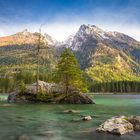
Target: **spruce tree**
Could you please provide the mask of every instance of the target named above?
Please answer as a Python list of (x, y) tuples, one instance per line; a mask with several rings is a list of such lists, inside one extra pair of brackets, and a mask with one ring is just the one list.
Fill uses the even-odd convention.
[(86, 89), (83, 82), (82, 75), (82, 71), (81, 71), (77, 61), (74, 55), (70, 50), (71, 49), (65, 49), (62, 53), (60, 57), (60, 59), (58, 63), (58, 70), (57, 77), (58, 75), (58, 80), (64, 87), (65, 93), (68, 94), (71, 88), (73, 88), (80, 91), (85, 91)]

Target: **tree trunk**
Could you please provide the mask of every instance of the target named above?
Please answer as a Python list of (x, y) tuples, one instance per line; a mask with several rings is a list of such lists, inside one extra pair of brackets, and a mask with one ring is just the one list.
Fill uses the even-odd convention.
[(41, 29), (39, 29), (39, 35), (38, 40), (37, 53), (37, 71), (36, 84), (36, 93), (40, 92), (39, 91), (39, 52), (40, 48), (41, 34)]
[(69, 87), (69, 83), (68, 74), (66, 74), (65, 77), (65, 88), (66, 92), (65, 90), (66, 94), (67, 95), (68, 95)]

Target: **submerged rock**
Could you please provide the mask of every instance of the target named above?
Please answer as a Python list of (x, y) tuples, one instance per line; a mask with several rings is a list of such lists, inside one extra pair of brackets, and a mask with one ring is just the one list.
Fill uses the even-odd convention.
[(119, 117), (114, 117), (110, 119), (109, 119), (99, 126), (100, 127), (95, 130), (98, 132), (105, 132), (113, 134), (120, 135), (126, 134), (134, 131), (133, 126), (134, 125), (130, 123), (125, 116), (121, 116)]
[(52, 131), (45, 131), (47, 132), (42, 132), (37, 135), (39, 136), (46, 137), (50, 139), (55, 137), (56, 136), (54, 132)]
[(0, 106), (5, 107), (14, 106), (11, 104), (1, 104)]
[(57, 130), (53, 130), (55, 131), (46, 131), (38, 133), (37, 136), (43, 137), (50, 140), (51, 139), (56, 139), (61, 133), (61, 131)]
[(18, 140), (29, 140), (29, 138), (27, 134), (24, 134), (20, 136)]
[(80, 112), (72, 109), (67, 109), (69, 110), (64, 110), (63, 113), (70, 113), (68, 114), (76, 113)]

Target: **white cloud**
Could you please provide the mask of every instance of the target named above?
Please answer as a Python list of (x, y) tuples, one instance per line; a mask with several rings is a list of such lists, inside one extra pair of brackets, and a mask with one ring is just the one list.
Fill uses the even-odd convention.
[[(60, 23), (52, 22), (54, 23), (49, 23), (43, 24), (42, 29), (41, 27), (41, 32), (44, 33), (46, 33), (53, 37), (55, 39), (59, 41), (64, 41), (69, 35), (74, 34), (78, 31), (78, 29), (82, 23), (72, 23), (58, 22)], [(33, 24), (17, 25), (1, 25), (0, 36), (5, 36), (13, 34), (21, 31), (25, 29), (27, 29), (31, 32), (38, 32), (40, 27), (40, 24), (32, 23)]]
[[(58, 22), (47, 23), (42, 26), (42, 33), (47, 33), (54, 38), (59, 41), (64, 41), (69, 35), (74, 34), (78, 31), (78, 27), (79, 28), (81, 24), (92, 24), (96, 25), (104, 30), (111, 31), (116, 31), (124, 33), (130, 36), (139, 41), (140, 41), (140, 29), (138, 25), (136, 24), (126, 24), (114, 22), (115, 23), (103, 23), (96, 21), (96, 22), (85, 20), (81, 20), (83, 21), (67, 22)], [(21, 31), (27, 28), (29, 31), (34, 32), (38, 32), (39, 28), (40, 25), (35, 23), (30, 23), (32, 24), (8, 25), (1, 25), (0, 34), (0, 36), (4, 36), (16, 33)]]
[(69, 35), (74, 34), (77, 32), (80, 25), (81, 24), (75, 23), (53, 23), (51, 24), (52, 23), (48, 24), (42, 29), (44, 33), (46, 32), (51, 36), (57, 40), (60, 41), (64, 41)]
[[(9, 17), (7, 23), (4, 24), (4, 23), (0, 23), (0, 36), (4, 36), (16, 33), (17, 32), (24, 30), (25, 28), (29, 29), (29, 31), (33, 32), (37, 32), (39, 29), (40, 23), (46, 19), (46, 23), (42, 28), (42, 32), (45, 33), (45, 32), (52, 36), (54, 38), (60, 41), (62, 41), (66, 39), (69, 35), (73, 34), (77, 31), (81, 24), (92, 24), (96, 25), (104, 30), (112, 31), (116, 31), (124, 33), (140, 41), (140, 26), (139, 17), (136, 16), (136, 13), (139, 13), (139, 9), (136, 7), (134, 2), (131, 3), (135, 5), (130, 6), (130, 5), (120, 9), (120, 10), (115, 9), (111, 6), (106, 8), (101, 7), (93, 8), (92, 10), (88, 9), (84, 11), (78, 12), (76, 15), (75, 11), (72, 11), (64, 13), (59, 12), (55, 15), (49, 16), (52, 18), (48, 18), (45, 14), (45, 16), (42, 16), (40, 20), (38, 18), (38, 23), (33, 23), (27, 24), (22, 22), (28, 22), (33, 21), (32, 18), (32, 14), (26, 10), (23, 11), (23, 8), (21, 11), (20, 9), (16, 10), (17, 15), (15, 14), (14, 18), (15, 24), (10, 23), (12, 19), (9, 20)], [(0, 17), (1, 21), (2, 22), (2, 19), (4, 22), (6, 17)], [(7, 11), (11, 11), (11, 13), (15, 13), (12, 8)]]
[(105, 25), (99, 26), (108, 31), (117, 31), (125, 34), (128, 35), (133, 38), (139, 41), (140, 41), (140, 28), (136, 25), (122, 25), (124, 24), (120, 25), (114, 25), (116, 24), (112, 25), (107, 25), (103, 26)]

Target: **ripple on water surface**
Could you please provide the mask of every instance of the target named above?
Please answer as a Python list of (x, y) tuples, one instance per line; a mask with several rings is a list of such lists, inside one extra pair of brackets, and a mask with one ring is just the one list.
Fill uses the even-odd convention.
[[(140, 115), (140, 96), (138, 95), (99, 95), (95, 95), (94, 99), (97, 105), (58, 105), (36, 104), (8, 104), (5, 102), (0, 102), (0, 140), (10, 140), (23, 139), (28, 140), (26, 139), (33, 140), (72, 140), (98, 140), (96, 139), (103, 140), (140, 140), (140, 134), (130, 134), (119, 137), (105, 134), (97, 133), (95, 131), (96, 127), (104, 121), (109, 118), (113, 116), (120, 115)], [(90, 115), (93, 119), (90, 121), (74, 121), (79, 120), (85, 115)], [(74, 113), (64, 113), (64, 110), (72, 109), (78, 111)]]

